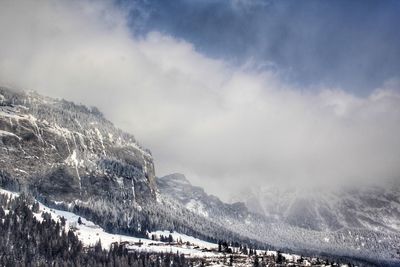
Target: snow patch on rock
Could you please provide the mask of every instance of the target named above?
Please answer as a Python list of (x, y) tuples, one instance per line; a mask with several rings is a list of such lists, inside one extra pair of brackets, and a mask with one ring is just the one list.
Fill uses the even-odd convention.
[(191, 199), (185, 206), (186, 208), (191, 211), (205, 217), (208, 217), (209, 215), (204, 206), (201, 202)]

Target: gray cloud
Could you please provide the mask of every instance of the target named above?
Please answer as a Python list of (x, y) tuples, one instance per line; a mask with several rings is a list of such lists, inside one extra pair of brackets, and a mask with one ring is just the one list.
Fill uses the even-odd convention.
[(114, 7), (111, 2), (77, 1), (1, 1), (0, 6), (0, 35), (2, 39), (0, 54), (0, 80), (2, 84), (28, 89), (98, 107), (118, 126), (135, 134), (139, 141), (153, 151), (157, 174), (162, 175), (172, 172), (184, 172), (195, 183), (203, 186), (211, 192), (224, 197), (244, 186), (281, 182), (286, 183), (331, 183), (376, 181), (385, 178), (398, 178), (400, 173), (400, 105), (399, 81), (391, 80), (365, 97), (353, 95), (339, 88), (320, 88), (316, 90), (295, 87), (284, 82), (278, 71), (259, 71), (252, 64), (233, 66), (221, 60), (212, 59), (196, 51), (192, 44), (155, 31), (143, 37), (133, 37), (126, 23), (126, 14)]
[(194, 44), (197, 50), (210, 56), (242, 64), (250, 58), (262, 65), (266, 62), (273, 62), (280, 70), (284, 69), (286, 81), (305, 86), (316, 86), (325, 85), (335, 87), (343, 87), (364, 97), (385, 81), (394, 77), (399, 78), (400, 63), (400, 28), (396, 27), (400, 22), (400, 2), (391, 0), (383, 1), (372, 0), (356, 1), (336, 0), (338, 1), (254, 0), (250, 1), (234, 0), (193, 1), (183, 0), (168, 1), (158, 0), (118, 0), (126, 7), (133, 7), (129, 19), (132, 23), (132, 30), (138, 34), (156, 30), (184, 39)]

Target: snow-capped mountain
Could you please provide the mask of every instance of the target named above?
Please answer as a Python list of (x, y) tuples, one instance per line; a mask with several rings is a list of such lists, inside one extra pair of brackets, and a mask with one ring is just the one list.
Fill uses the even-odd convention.
[[(160, 193), (170, 199), (174, 199), (187, 209), (201, 216), (209, 219), (231, 230), (253, 239), (266, 242), (280, 248), (289, 248), (299, 252), (304, 252), (320, 254), (339, 255), (351, 258), (358, 258), (380, 262), (389, 261), (399, 261), (398, 247), (400, 236), (396, 229), (398, 222), (394, 216), (388, 217), (383, 215), (397, 209), (398, 202), (395, 196), (396, 188), (383, 192), (376, 188), (361, 197), (360, 192), (347, 191), (348, 199), (343, 198), (345, 192), (336, 192), (337, 195), (323, 194), (324, 199), (317, 202), (318, 191), (307, 192), (303, 190), (297, 194), (298, 200), (290, 202), (288, 197), (289, 187), (283, 190), (263, 191), (270, 193), (268, 200), (263, 198), (264, 206), (260, 202), (254, 202), (257, 196), (251, 191), (244, 192), (240, 195), (252, 209), (248, 209), (240, 202), (229, 204), (224, 203), (214, 196), (209, 195), (201, 188), (191, 185), (183, 174), (171, 174), (156, 180)], [(373, 221), (367, 217), (374, 217), (373, 202), (380, 211), (381, 218), (377, 218)], [(333, 204), (342, 201), (341, 213), (337, 218)], [(258, 205), (250, 206), (253, 202)], [(390, 199), (394, 200), (389, 204)]]
[(394, 182), (388, 184), (382, 185), (368, 185), (353, 187), (344, 187), (320, 188), (316, 189), (308, 188), (308, 190), (292, 187), (261, 187), (249, 189), (238, 195), (241, 196), (240, 200), (244, 201), (250, 210), (267, 216), (271, 216), (290, 225), (306, 229), (321, 231), (336, 231), (345, 228), (354, 228), (393, 233), (400, 233), (400, 187), (398, 183)]
[(321, 198), (313, 191), (308, 194), (301, 192), (293, 196), (285, 191), (275, 190), (250, 191), (243, 194), (242, 202), (228, 204), (194, 186), (182, 174), (175, 174), (156, 179), (151, 153), (140, 146), (133, 136), (118, 129), (95, 108), (89, 108), (66, 101), (45, 97), (32, 92), (17, 92), (0, 87), (0, 187), (13, 191), (27, 191), (49, 207), (67, 211), (83, 217), (109, 232), (147, 238), (149, 231), (170, 230), (215, 243), (221, 239), (260, 247), (292, 249), (300, 253), (337, 255), (382, 261), (400, 262), (398, 251), (400, 242), (399, 225), (399, 188), (375, 189), (368, 191), (351, 191), (323, 194)]
[[(341, 255), (352, 255), (356, 257), (373, 259), (376, 261), (391, 260), (398, 262), (400, 258), (400, 252), (399, 248), (400, 238), (399, 226), (400, 222), (400, 202), (399, 185), (395, 181), (384, 185), (368, 185), (353, 187), (295, 188), (297, 187), (263, 187), (247, 189), (240, 194), (236, 194), (235, 201), (244, 201), (249, 210), (269, 218), (276, 223), (271, 223), (270, 234), (272, 240), (276, 238), (286, 240), (283, 242), (292, 247), (313, 249)], [(282, 241), (274, 240), (273, 245)]]
[(193, 186), (183, 174), (175, 173), (156, 179), (157, 186), (161, 193), (176, 201), (177, 201), (189, 210), (201, 216), (215, 220), (216, 219), (220, 219), (227, 220), (228, 218), (232, 220), (243, 220), (250, 214), (244, 204), (239, 202), (231, 204), (224, 203), (217, 197), (212, 195), (208, 195), (201, 187)]
[(109, 196), (121, 201), (135, 201), (139, 203), (150, 198), (155, 198), (154, 170), (152, 157), (150, 152), (140, 147), (132, 135), (127, 134), (116, 128), (95, 108), (89, 108), (69, 102), (41, 96), (35, 93), (18, 93), (1, 87), (0, 92), (0, 138), (1, 150), (0, 159), (1, 179), (3, 186), (18, 188), (28, 187), (56, 201), (70, 201), (75, 200), (86, 201), (94, 197)]
[(133, 136), (118, 129), (95, 108), (89, 108), (66, 101), (45, 97), (33, 92), (18, 92), (5, 88), (0, 88), (0, 178), (0, 186), (13, 191), (28, 191), (43, 202), (55, 207), (68, 210), (91, 220), (99, 224), (108, 231), (144, 236), (149, 232), (161, 229), (178, 230), (182, 233), (217, 242), (218, 239), (228, 238), (251, 242), (249, 239), (185, 208), (178, 202), (173, 199), (167, 199), (159, 194), (155, 180), (153, 160), (150, 152), (140, 146)]

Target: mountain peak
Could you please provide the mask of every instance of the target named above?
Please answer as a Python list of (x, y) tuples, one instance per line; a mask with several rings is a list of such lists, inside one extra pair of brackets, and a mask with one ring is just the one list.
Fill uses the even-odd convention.
[(160, 179), (165, 180), (167, 180), (175, 183), (179, 183), (185, 185), (191, 185), (190, 181), (188, 180), (184, 174), (178, 173), (172, 173), (174, 174), (165, 175), (167, 176), (160, 177)]
[(132, 135), (117, 128), (101, 114), (97, 108), (91, 108), (71, 102), (43, 96), (35, 92), (16, 91), (8, 88), (0, 87), (0, 144), (5, 153), (0, 153), (0, 167), (2, 171), (0, 185), (15, 188), (27, 187), (32, 188), (40, 194), (55, 200), (66, 200), (71, 201), (80, 200), (85, 201), (94, 197), (105, 198), (111, 197), (127, 203), (134, 202), (148, 202), (148, 198), (155, 199), (155, 188), (153, 160), (151, 154), (140, 146)]

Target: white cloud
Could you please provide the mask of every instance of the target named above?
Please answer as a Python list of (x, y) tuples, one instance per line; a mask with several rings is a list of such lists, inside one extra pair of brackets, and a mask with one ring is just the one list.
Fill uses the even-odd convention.
[(114, 8), (111, 2), (85, 1), (8, 1), (0, 2), (0, 32), (2, 47), (0, 51), (0, 83), (30, 89), (49, 95), (97, 106), (118, 126), (135, 134), (139, 141), (151, 149), (155, 157), (157, 174), (161, 175), (178, 171), (186, 173), (190, 178), (210, 191), (225, 196), (242, 186), (263, 184), (275, 181), (283, 182), (360, 181), (398, 177), (400, 173), (400, 98), (398, 83), (392, 81), (365, 97), (356, 96), (339, 89), (321, 88), (310, 92), (284, 83), (275, 72), (261, 72), (250, 67), (233, 66), (198, 53), (190, 43), (155, 32), (143, 38), (134, 38), (126, 25), (124, 13)]

